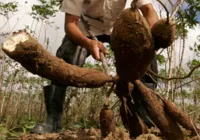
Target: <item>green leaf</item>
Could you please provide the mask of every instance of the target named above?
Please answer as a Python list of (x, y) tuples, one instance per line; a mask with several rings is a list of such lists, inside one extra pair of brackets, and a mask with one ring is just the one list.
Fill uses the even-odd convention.
[(32, 129), (34, 127), (35, 123), (33, 124), (26, 124), (23, 126), (27, 129)]
[(166, 61), (165, 57), (162, 55), (157, 55), (157, 59), (160, 64), (161, 65), (165, 63)]
[(1, 140), (6, 140), (7, 139), (6, 136), (3, 135), (3, 136), (0, 135), (1, 136)]
[(6, 127), (1, 127), (1, 133), (5, 134), (7, 131)]
[(73, 127), (77, 129), (83, 128), (82, 127), (82, 125), (80, 124), (75, 124)]
[(27, 131), (26, 127), (23, 127), (23, 133), (26, 134), (27, 132)]

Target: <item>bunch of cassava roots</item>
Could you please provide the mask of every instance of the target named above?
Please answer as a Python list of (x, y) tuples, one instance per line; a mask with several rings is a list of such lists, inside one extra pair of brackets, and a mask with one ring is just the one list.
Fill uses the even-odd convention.
[[(167, 19), (161, 19), (155, 23), (151, 29), (149, 28), (148, 24), (144, 18), (136, 8), (133, 2), (130, 8), (123, 10), (121, 14), (115, 22), (113, 31), (111, 37), (111, 46), (114, 53), (117, 73), (120, 78), (117, 84), (116, 91), (117, 96), (119, 97), (122, 103), (120, 108), (120, 112), (124, 126), (129, 130), (131, 136), (135, 137), (141, 134), (148, 133), (148, 128), (142, 119), (137, 113), (135, 104), (136, 100), (140, 100), (141, 103), (144, 107), (147, 113), (149, 118), (155, 126), (159, 128), (163, 136), (170, 140), (183, 140), (184, 138), (183, 133), (180, 127), (181, 126), (185, 128), (194, 132), (198, 130), (191, 120), (187, 114), (180, 109), (175, 106), (171, 101), (162, 98), (158, 95), (152, 90), (146, 87), (140, 80), (140, 79), (148, 70), (150, 64), (156, 54), (155, 51), (161, 48), (166, 48), (170, 46), (173, 42), (175, 38), (175, 31), (176, 27), (173, 19), (165, 18)], [(131, 94), (138, 94), (136, 99), (133, 98), (136, 96)], [(131, 92), (135, 90), (138, 92)]]
[[(52, 55), (42, 47), (42, 45), (33, 37), (25, 31), (20, 31), (14, 34), (3, 43), (3, 50), (8, 56), (17, 61), (25, 68), (32, 73), (56, 82), (62, 85), (81, 87), (95, 88), (103, 86), (106, 83), (111, 82), (116, 83), (116, 93), (121, 102), (120, 113), (124, 125), (129, 131), (131, 136), (134, 137), (148, 132), (148, 129), (143, 119), (138, 115), (136, 107), (134, 103), (137, 100), (140, 100), (146, 111), (151, 122), (160, 130), (161, 134), (169, 140), (184, 140), (183, 132), (179, 126), (196, 133), (198, 129), (186, 113), (175, 106), (172, 102), (161, 97), (152, 90), (146, 87), (140, 80), (140, 79), (147, 71), (151, 62), (156, 55), (155, 51), (161, 48), (166, 48), (170, 46), (174, 40), (175, 36), (175, 22), (171, 19), (161, 19), (150, 29), (148, 24), (138, 10), (136, 10), (133, 3), (130, 8), (123, 10), (115, 22), (113, 31), (111, 35), (111, 47), (114, 53), (115, 58), (115, 62), (118, 78), (114, 78), (98, 70), (78, 67), (73, 65), (68, 64), (63, 60)], [(111, 132), (115, 131), (114, 119), (112, 111), (106, 104), (100, 112), (100, 121), (102, 133), (102, 136), (105, 137)], [(138, 94), (136, 99), (135, 99), (133, 94)], [(138, 91), (133, 93), (134, 90)]]

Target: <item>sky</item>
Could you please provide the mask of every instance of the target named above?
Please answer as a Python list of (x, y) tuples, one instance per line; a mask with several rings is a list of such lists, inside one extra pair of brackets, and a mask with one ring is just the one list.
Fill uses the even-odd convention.
[[(0, 33), (8, 31), (16, 31), (20, 29), (24, 29), (26, 25), (31, 26), (32, 24), (35, 29), (36, 25), (37, 25), (36, 31), (37, 33), (41, 30), (39, 28), (41, 24), (36, 24), (30, 16), (31, 6), (33, 4), (37, 4), (39, 0), (18, 0), (19, 6), (19, 11), (13, 15), (11, 15), (10, 19), (8, 24), (2, 28), (3, 24), (7, 21), (2, 17), (0, 15)], [(50, 48), (49, 50), (54, 56), (56, 51), (60, 45), (65, 34), (64, 31), (64, 13), (60, 12), (58, 12), (55, 17), (50, 20), (54, 22), (55, 23), (51, 26), (53, 27), (45, 26), (46, 27), (42, 28), (42, 31), (39, 36), (38, 34), (35, 36), (38, 37), (41, 44), (45, 43), (44, 42), (45, 35), (46, 35), (51, 39), (50, 40)], [(188, 50), (189, 46), (192, 46), (197, 39), (196, 39), (199, 34), (200, 36), (200, 26), (197, 26), (196, 28), (192, 30), (190, 28), (186, 44), (186, 52), (190, 51)], [(153, 1), (153, 5), (159, 14), (159, 9), (163, 9), (162, 8), (156, 1)], [(184, 61), (185, 59), (185, 61), (192, 57), (190, 53), (189, 53), (185, 53)], [(126, 8), (130, 6), (131, 0), (127, 0)], [(0, 2), (9, 2), (14, 0), (0, 0)], [(0, 38), (0, 45), (4, 40), (4, 38)], [(176, 53), (178, 54), (180, 49), (176, 49)], [(176, 41), (177, 46), (179, 45), (180, 41)], [(165, 17), (165, 12), (162, 12), (162, 16), (164, 15)], [(56, 31), (55, 27), (59, 27), (58, 31), (57, 29)], [(29, 2), (26, 5), (25, 2)], [(45, 30), (46, 28), (46, 34), (45, 34)]]

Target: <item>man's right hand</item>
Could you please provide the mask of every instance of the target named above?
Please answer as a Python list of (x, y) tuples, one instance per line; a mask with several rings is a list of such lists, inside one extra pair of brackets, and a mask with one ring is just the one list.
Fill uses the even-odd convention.
[(106, 55), (109, 54), (108, 50), (105, 48), (102, 42), (95, 40), (91, 40), (90, 38), (90, 41), (88, 43), (88, 47), (86, 47), (93, 57), (94, 59), (99, 60), (100, 60), (100, 52), (103, 52), (105, 56)]
[(100, 60), (100, 51), (104, 53), (104, 54), (108, 54), (109, 53), (107, 49), (104, 46), (102, 42), (95, 40), (90, 39), (83, 34), (80, 30), (77, 25), (78, 22), (80, 17), (79, 16), (71, 15), (66, 13), (65, 18), (65, 31), (68, 37), (73, 41), (81, 46), (85, 48), (90, 52), (94, 59), (99, 60)]

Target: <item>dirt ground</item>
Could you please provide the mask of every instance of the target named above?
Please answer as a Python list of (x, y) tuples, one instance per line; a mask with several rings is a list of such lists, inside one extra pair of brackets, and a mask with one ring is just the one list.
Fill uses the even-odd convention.
[[(129, 135), (125, 129), (121, 128), (117, 128), (115, 132), (113, 134), (109, 134), (108, 137), (104, 138), (101, 138), (101, 131), (98, 129), (90, 128), (92, 129), (81, 129), (77, 131), (74, 131), (66, 130), (60, 133), (56, 133), (40, 135), (32, 134), (24, 136), (18, 139), (21, 140), (131, 140), (133, 139), (130, 139)], [(167, 140), (166, 139), (160, 136), (160, 132), (158, 129), (154, 128), (153, 128), (149, 130), (149, 134), (140, 135), (140, 136), (133, 140)], [(200, 137), (193, 135), (188, 131), (184, 130), (185, 138), (184, 140), (200, 140)]]

